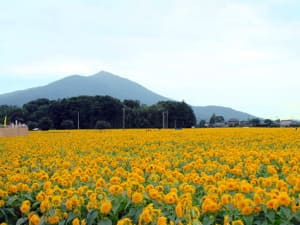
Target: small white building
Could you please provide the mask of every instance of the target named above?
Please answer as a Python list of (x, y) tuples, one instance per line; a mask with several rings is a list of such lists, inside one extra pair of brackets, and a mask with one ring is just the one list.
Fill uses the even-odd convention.
[(297, 121), (293, 120), (281, 120), (280, 123), (280, 127), (287, 127), (296, 126), (298, 124)]
[(227, 125), (223, 122), (217, 122), (212, 126), (215, 127), (224, 127)]
[(234, 127), (239, 126), (240, 123), (239, 120), (232, 118), (233, 119), (229, 119), (227, 122), (227, 125), (230, 127)]

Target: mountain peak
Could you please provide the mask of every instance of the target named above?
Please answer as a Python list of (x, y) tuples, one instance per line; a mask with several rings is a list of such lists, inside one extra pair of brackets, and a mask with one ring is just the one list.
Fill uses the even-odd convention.
[(117, 76), (118, 78), (118, 76), (107, 71), (102, 70), (97, 73), (90, 76), (93, 76), (91, 77), (96, 76)]
[(53, 100), (77, 96), (84, 95), (90, 96), (101, 95), (108, 95), (117, 98), (121, 100), (128, 99), (138, 100), (142, 103), (151, 105), (156, 103), (159, 101), (167, 100), (167, 98), (155, 93), (139, 84), (128, 79), (118, 76), (106, 71), (102, 71), (90, 76), (72, 75), (53, 82), (46, 85), (25, 90), (14, 92), (7, 94), (0, 95), (0, 104), (7, 104), (20, 105), (39, 98), (46, 98)]
[[(147, 104), (149, 105), (154, 104), (160, 101), (170, 100), (170, 99), (155, 93), (139, 84), (126, 78), (124, 78), (106, 71), (100, 71), (97, 73), (90, 76), (72, 75), (53, 82), (47, 85), (13, 92), (0, 95), (0, 105), (8, 104), (11, 105), (18, 105), (20, 106), (30, 101), (40, 98), (46, 98), (53, 100), (84, 95), (90, 96), (101, 95), (108, 95), (122, 100), (127, 99), (138, 100), (143, 104)], [(208, 106), (204, 107), (198, 106), (200, 107), (193, 107), (195, 113), (198, 119), (204, 119), (208, 120), (213, 113), (224, 116), (224, 118), (234, 118), (243, 119), (247, 118), (251, 115), (228, 108), (216, 106)]]

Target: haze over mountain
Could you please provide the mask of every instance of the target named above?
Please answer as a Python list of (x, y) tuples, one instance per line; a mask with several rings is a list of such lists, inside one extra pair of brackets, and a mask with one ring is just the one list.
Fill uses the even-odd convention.
[(127, 99), (136, 99), (145, 104), (154, 104), (159, 101), (163, 100), (167, 100), (167, 98), (157, 94), (140, 85), (135, 82), (129, 80), (110, 73), (108, 72), (102, 71), (94, 75), (88, 76), (75, 75), (69, 76), (51, 83), (47, 85), (28, 89), (9, 93), (7, 94), (0, 95), (0, 104), (5, 104), (22, 105), (27, 102), (39, 98), (58, 99), (83, 95), (87, 95), (91, 96), (96, 95), (108, 95), (122, 100)]
[[(32, 100), (40, 98), (46, 98), (54, 100), (59, 99), (83, 95), (87, 95), (91, 96), (98, 95), (108, 95), (122, 100), (127, 99), (139, 100), (141, 103), (149, 105), (157, 103), (159, 101), (169, 100), (171, 99), (155, 93), (148, 89), (137, 83), (105, 71), (102, 71), (94, 75), (88, 76), (73, 75), (51, 83), (47, 85), (13, 92), (0, 95), (0, 105), (16, 105), (20, 106)], [(226, 121), (227, 119), (234, 118), (241, 120), (245, 120), (253, 116), (233, 109), (220, 106), (194, 106), (193, 109), (198, 120), (203, 119), (208, 120), (214, 112), (217, 115), (223, 115)]]
[(214, 113), (217, 115), (222, 115), (226, 121), (230, 119), (246, 120), (254, 118), (256, 118), (256, 117), (247, 113), (236, 110), (228, 107), (216, 106), (211, 105), (209, 106), (193, 106), (193, 109), (198, 121), (203, 119), (207, 121), (209, 120), (213, 113)]

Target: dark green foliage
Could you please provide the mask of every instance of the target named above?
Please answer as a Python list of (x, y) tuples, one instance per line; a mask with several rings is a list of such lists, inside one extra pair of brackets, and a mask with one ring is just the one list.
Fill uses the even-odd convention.
[(40, 119), (38, 125), (38, 127), (42, 130), (50, 130), (48, 129), (52, 128), (52, 124), (53, 124), (52, 120), (48, 117), (44, 117)]
[(215, 115), (215, 113), (213, 113), (213, 115), (211, 117), (209, 121), (209, 125), (212, 126), (213, 126), (217, 123), (224, 123), (225, 121), (223, 116), (219, 115)]
[(202, 128), (205, 127), (206, 121), (205, 120), (201, 120), (198, 125), (198, 127)]
[(251, 126), (256, 127), (260, 125), (260, 119), (258, 118), (254, 118), (249, 121), (249, 122)]
[(162, 112), (166, 112), (168, 113), (164, 115), (166, 119), (166, 116), (168, 121), (164, 122), (171, 128), (188, 128), (196, 125), (196, 119), (193, 111), (191, 107), (184, 102), (167, 101), (163, 101), (155, 105), (162, 114)]
[(265, 126), (270, 127), (275, 126), (275, 123), (270, 119), (265, 119), (264, 122)]
[(224, 123), (225, 121), (223, 116), (216, 116), (215, 118), (215, 122), (218, 123)]
[(29, 130), (33, 130), (34, 128), (38, 128), (38, 123), (34, 121), (29, 121), (27, 124)]
[(64, 129), (73, 129), (74, 127), (74, 122), (71, 120), (63, 120), (60, 125), (61, 128)]
[(7, 116), (7, 124), (14, 123), (15, 123), (16, 120), (20, 122), (24, 122), (24, 117), (23, 110), (20, 108), (16, 106), (2, 105), (0, 107), (0, 124), (2, 124), (5, 116)]
[(140, 107), (140, 102), (137, 100), (131, 100), (125, 99), (123, 102), (124, 106), (131, 109), (136, 109)]
[(95, 125), (95, 129), (108, 129), (112, 127), (110, 123), (106, 121), (100, 120), (98, 120)]
[(210, 126), (211, 125), (214, 125), (216, 122), (216, 116), (214, 112), (209, 121)]
[[(77, 128), (78, 124), (81, 129), (101, 128), (122, 128), (124, 120), (126, 128), (160, 128), (164, 126), (166, 128), (180, 128), (191, 127), (195, 125), (196, 121), (194, 113), (191, 107), (184, 102), (167, 101), (163, 101), (151, 106), (142, 105), (136, 100), (124, 100), (123, 102), (109, 96), (79, 96), (77, 97), (67, 98), (55, 101), (46, 99), (39, 99), (25, 103), (21, 109), (15, 106), (0, 106), (0, 117), (8, 116), (8, 121), (12, 121), (16, 120), (27, 123), (30, 129), (38, 127), (43, 130), (47, 130), (52, 128), (57, 129), (68, 129)], [(102, 121), (107, 122), (106, 126)]]

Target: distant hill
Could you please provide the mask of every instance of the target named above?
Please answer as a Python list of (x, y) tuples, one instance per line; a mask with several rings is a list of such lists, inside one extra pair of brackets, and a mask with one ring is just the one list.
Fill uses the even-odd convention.
[(221, 115), (224, 117), (225, 121), (231, 119), (246, 120), (256, 117), (250, 114), (235, 110), (231, 108), (218, 106), (193, 106), (193, 109), (197, 119), (197, 121), (199, 121), (203, 119), (207, 121), (209, 121), (214, 112), (215, 114), (216, 115)]
[(61, 98), (72, 97), (82, 95), (87, 95), (91, 96), (98, 95), (108, 95), (122, 100), (129, 99), (140, 100), (141, 103), (148, 104), (154, 104), (162, 100), (167, 100), (168, 98), (161, 96), (134, 82), (129, 80), (107, 72), (102, 71), (94, 75), (88, 76), (72, 75), (44, 86), (32, 88), (0, 95), (0, 105), (4, 104), (17, 105), (21, 106), (25, 103), (38, 98), (46, 98), (55, 100)]
[[(73, 75), (51, 83), (47, 85), (8, 93), (0, 95), (0, 105), (16, 105), (21, 106), (25, 103), (40, 98), (46, 98), (54, 100), (83, 95), (87, 95), (91, 96), (98, 95), (108, 95), (122, 100), (127, 99), (139, 100), (141, 103), (149, 105), (154, 104), (160, 101), (171, 100), (168, 98), (157, 94), (137, 83), (105, 71), (102, 71), (94, 75), (89, 76)], [(251, 115), (228, 108), (220, 106), (194, 106), (193, 109), (198, 120), (203, 119), (208, 120), (214, 112), (217, 115), (223, 115), (225, 119), (234, 118), (242, 120), (252, 117)]]

